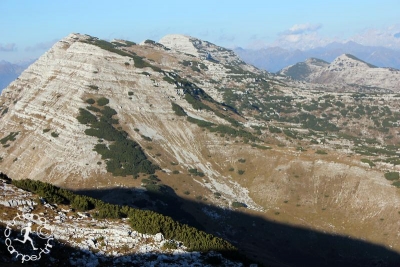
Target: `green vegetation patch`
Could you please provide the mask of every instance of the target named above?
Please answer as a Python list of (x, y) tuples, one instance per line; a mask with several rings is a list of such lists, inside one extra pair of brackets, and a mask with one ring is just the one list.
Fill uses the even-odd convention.
[(270, 132), (271, 133), (282, 133), (282, 130), (279, 128), (271, 125), (271, 126), (268, 127), (268, 129)]
[(97, 104), (100, 106), (104, 106), (108, 104), (109, 103), (109, 99), (105, 98), (106, 97), (102, 97), (97, 100)]
[(11, 132), (10, 134), (5, 137), (1, 139), (0, 138), (0, 143), (4, 145), (5, 144), (9, 141), (12, 142), (10, 141), (14, 141), (16, 140), (16, 136), (20, 133), (18, 132)]
[[(102, 140), (110, 141), (108, 144), (101, 142), (95, 145), (94, 150), (101, 155), (103, 160), (105, 160), (107, 171), (112, 173), (115, 176), (124, 176), (131, 175), (135, 176), (139, 173), (146, 173), (151, 174), (160, 168), (149, 161), (138, 143), (130, 139), (125, 131), (116, 129), (113, 125), (118, 124), (118, 120), (112, 117), (118, 113), (115, 110), (105, 105), (100, 111), (94, 114), (86, 109), (80, 109), (77, 119), (80, 123), (88, 125), (91, 128), (85, 129), (85, 135), (94, 136)], [(97, 104), (107, 102), (101, 98), (97, 100)]]
[(187, 116), (187, 114), (182, 107), (178, 105), (175, 103), (171, 102), (172, 108), (176, 115), (181, 116)]
[[(303, 127), (303, 128), (316, 131), (325, 131), (336, 132), (340, 130), (341, 129), (334, 124), (330, 122), (329, 121), (326, 114), (324, 114), (325, 118), (317, 118), (315, 115), (307, 113), (300, 113), (302, 114), (283, 117), (279, 118), (279, 120), (283, 122), (296, 123), (301, 123)], [(297, 110), (289, 110), (289, 112), (294, 112)], [(303, 107), (304, 109), (304, 104)]]
[(142, 179), (142, 184), (146, 189), (148, 191), (154, 193), (160, 194), (167, 193), (167, 190), (165, 186), (158, 183), (161, 181), (156, 175), (152, 174), (147, 178)]
[(163, 250), (173, 249), (177, 249), (178, 246), (176, 242), (171, 240), (164, 242), (161, 248)]
[(393, 146), (379, 147), (371, 147), (363, 145), (362, 145), (355, 147), (353, 150), (357, 153), (362, 155), (373, 156), (382, 155), (391, 156), (395, 156), (397, 151), (397, 148)]
[(2, 112), (1, 115), (3, 115), (7, 113), (9, 109), (8, 108), (7, 106)]
[(50, 203), (65, 204), (70, 204), (75, 209), (85, 211), (90, 210), (95, 218), (106, 218), (110, 219), (123, 218), (129, 217), (130, 226), (135, 230), (141, 233), (150, 234), (162, 233), (166, 239), (181, 240), (190, 251), (218, 251), (228, 256), (237, 253), (237, 248), (224, 239), (208, 234), (193, 227), (175, 221), (170, 217), (148, 210), (140, 210), (132, 207), (109, 204), (97, 199), (81, 195), (78, 195), (68, 190), (57, 187), (48, 183), (26, 179), (24, 180), (12, 180), (12, 184), (22, 189), (35, 193), (44, 198)]
[(221, 193), (217, 192), (213, 192), (215, 193), (213, 194), (215, 198), (219, 199), (221, 197)]
[(286, 74), (288, 76), (293, 78), (294, 79), (298, 80), (302, 80), (308, 76), (311, 72), (311, 70), (306, 63), (302, 62), (300, 62), (287, 69)]
[(399, 180), (399, 172), (388, 172), (384, 174), (384, 177), (388, 180), (392, 181), (397, 180)]
[(251, 143), (251, 146), (259, 149), (266, 150), (272, 149), (272, 147), (266, 146), (261, 145), (253, 143), (252, 145)]
[(82, 108), (79, 109), (79, 114), (77, 118), (78, 122), (82, 124), (93, 124), (97, 122), (98, 122), (97, 117), (87, 110)]
[[(93, 37), (88, 40), (83, 42), (98, 46), (100, 48), (122, 56), (130, 57), (134, 60), (134, 64), (136, 68), (142, 68), (149, 67), (156, 71), (160, 72), (162, 70), (161, 69), (155, 66), (154, 66), (147, 62), (141, 57), (132, 52), (129, 52), (124, 50), (118, 49), (122, 46), (115, 43), (111, 43), (104, 40), (101, 40)], [(128, 43), (131, 44), (135, 44), (133, 43)]]
[(363, 158), (362, 157), (361, 162), (369, 164), (370, 167), (372, 167), (376, 166), (372, 161), (368, 159)]
[(189, 171), (189, 173), (195, 176), (197, 176), (204, 177), (204, 173), (199, 171), (195, 168), (187, 170)]
[(144, 135), (141, 135), (142, 138), (147, 141), (151, 141), (153, 140), (149, 137)]
[(291, 138), (296, 139), (298, 138), (298, 132), (288, 129), (284, 129), (283, 132), (285, 135)]
[(163, 79), (163, 80), (171, 84), (175, 84), (175, 80), (168, 76), (164, 76)]
[(91, 98), (90, 98), (85, 101), (85, 102), (91, 105), (95, 103), (95, 100)]
[(397, 187), (400, 188), (400, 181), (396, 181), (391, 184)]
[(204, 94), (201, 93), (205, 91), (203, 91), (200, 89), (202, 91), (194, 91), (191, 93), (186, 93), (185, 96), (185, 100), (190, 104), (191, 104), (194, 109), (201, 110), (212, 110), (209, 106), (203, 103), (200, 96), (204, 96), (205, 92)]
[(217, 125), (211, 122), (206, 121), (193, 118), (194, 117), (187, 116), (187, 120), (192, 123), (196, 124), (200, 127), (206, 128), (211, 132), (217, 132), (221, 134), (229, 135), (235, 137), (241, 137), (252, 142), (259, 141), (259, 138), (255, 137), (253, 134), (242, 129), (236, 129), (232, 127), (225, 125)]
[(88, 85), (89, 88), (93, 90), (97, 90), (100, 88), (98, 86), (94, 85)]
[(234, 208), (246, 208), (247, 206), (247, 205), (241, 202), (235, 201), (233, 202), (232, 202), (231, 206)]

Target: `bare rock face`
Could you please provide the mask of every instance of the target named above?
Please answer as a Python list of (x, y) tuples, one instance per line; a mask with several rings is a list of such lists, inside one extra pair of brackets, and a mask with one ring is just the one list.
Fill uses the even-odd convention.
[[(239, 193), (241, 201), (249, 203), (249, 207), (259, 208), (246, 193), (240, 194), (244, 189), (228, 179), (222, 182), (220, 172), (207, 163), (207, 157), (202, 150), (205, 144), (195, 141), (198, 129), (185, 120), (175, 118), (171, 105), (172, 101), (180, 105), (192, 116), (199, 119), (227, 124), (228, 122), (214, 116), (211, 112), (194, 109), (183, 97), (179, 83), (175, 85), (165, 81), (164, 77), (173, 74), (165, 74), (149, 68), (137, 68), (131, 58), (108, 51), (87, 43), (91, 36), (72, 34), (57, 43), (24, 72), (18, 79), (2, 92), (1, 106), (7, 106), (9, 111), (2, 116), (0, 124), (4, 137), (13, 132), (18, 134), (10, 147), (2, 148), (0, 152), (2, 170), (16, 179), (28, 178), (45, 180), (61, 185), (76, 187), (86, 186), (93, 178), (107, 173), (104, 162), (99, 164), (102, 160), (100, 155), (92, 150), (98, 141), (95, 137), (85, 135), (84, 131), (89, 127), (79, 123), (76, 118), (79, 114), (79, 109), (87, 106), (86, 99), (105, 97), (110, 100), (109, 106), (118, 112), (117, 116), (121, 126), (131, 137), (146, 146), (141, 136), (149, 137), (161, 147), (167, 155), (172, 155), (171, 161), (179, 162), (186, 168), (197, 168), (207, 175), (213, 182), (207, 186), (222, 188), (233, 200)], [(212, 70), (218, 67), (217, 63), (204, 60), (203, 63), (213, 75), (220, 75)], [(219, 94), (214, 88), (208, 92), (218, 100)], [(138, 52), (146, 52), (147, 47), (135, 46)], [(178, 35), (180, 41), (189, 39)], [(192, 57), (183, 55), (186, 60)], [(155, 157), (156, 164), (161, 162)], [(221, 68), (222, 77), (225, 68)]]
[(246, 64), (231, 50), (218, 46), (207, 41), (201, 40), (190, 36), (175, 34), (167, 35), (160, 39), (159, 43), (163, 44), (164, 46), (176, 51), (189, 54), (205, 60), (217, 62), (224, 64), (241, 65), (242, 68), (246, 69), (253, 71), (257, 71), (256, 68)]
[[(2, 92), (2, 105), (8, 105), (10, 111), (2, 119), (0, 123), (4, 133), (19, 132), (18, 145), (7, 151), (1, 151), (4, 159), (2, 163), (4, 170), (18, 178), (35, 178), (50, 177), (57, 173), (57, 181), (76, 175), (78, 169), (87, 169), (83, 172), (79, 171), (79, 176), (86, 177), (93, 171), (99, 173), (105, 172), (94, 165), (86, 168), (88, 163), (100, 159), (92, 149), (93, 140), (81, 134), (85, 127), (77, 122), (76, 118), (79, 108), (85, 106), (83, 101), (84, 97), (89, 91), (89, 87), (96, 79), (95, 71), (107, 61), (107, 56), (112, 57), (112, 54), (99, 48), (78, 41), (86, 37), (73, 34), (57, 43), (36, 62), (32, 65), (14, 82)], [(101, 77), (112, 80), (112, 73), (108, 73)], [(13, 156), (5, 158), (5, 154)], [(99, 58), (102, 59), (96, 63)]]
[(347, 54), (343, 54), (329, 64), (321, 60), (312, 59), (287, 67), (280, 71), (280, 74), (287, 75), (295, 79), (302, 80), (312, 83), (323, 84), (338, 84), (354, 86), (355, 85), (373, 89), (380, 89), (383, 91), (399, 92), (400, 84), (400, 71), (395, 69), (387, 68), (379, 68), (360, 60), (352, 55)]
[(191, 37), (183, 35), (177, 34), (173, 34), (165, 36), (164, 37), (160, 39), (159, 43), (160, 43), (171, 49), (192, 55), (198, 57), (199, 55), (198, 51), (194, 45), (191, 41)]

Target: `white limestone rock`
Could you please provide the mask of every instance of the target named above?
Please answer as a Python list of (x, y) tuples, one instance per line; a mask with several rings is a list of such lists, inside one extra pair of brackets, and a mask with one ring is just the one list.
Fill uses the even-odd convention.
[(162, 233), (157, 233), (154, 238), (154, 239), (156, 242), (160, 242), (164, 240), (164, 237)]
[(331, 64), (321, 60), (315, 59), (309, 59), (304, 62), (289, 66), (281, 70), (279, 74), (288, 75), (296, 71), (299, 79), (312, 83), (321, 84), (331, 84), (347, 86), (347, 87), (356, 85), (366, 87), (366, 90), (379, 90), (382, 92), (390, 91), (395, 92), (400, 92), (400, 70), (389, 68), (379, 68), (360, 60), (352, 55), (344, 54), (336, 58)]

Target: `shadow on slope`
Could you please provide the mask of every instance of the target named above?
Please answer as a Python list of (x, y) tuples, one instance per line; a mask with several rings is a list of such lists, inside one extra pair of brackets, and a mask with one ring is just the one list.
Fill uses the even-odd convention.
[(140, 189), (122, 188), (95, 190), (76, 191), (76, 193), (91, 196), (113, 204), (122, 204), (156, 211), (171, 217), (180, 222), (189, 224), (207, 232), (226, 239), (238, 247), (240, 251), (250, 258), (267, 266), (294, 266), (298, 267), (323, 266), (342, 266), (367, 267), (371, 266), (396, 267), (400, 266), (400, 254), (381, 246), (342, 236), (327, 234), (311, 230), (284, 224), (243, 213), (241, 210), (230, 210), (210, 205), (205, 202), (198, 202), (181, 198), (175, 194), (172, 188), (164, 186), (165, 190), (158, 192), (146, 192)]

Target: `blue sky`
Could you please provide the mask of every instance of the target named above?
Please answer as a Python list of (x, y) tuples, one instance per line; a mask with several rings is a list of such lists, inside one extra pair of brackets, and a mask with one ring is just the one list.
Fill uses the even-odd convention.
[(51, 47), (54, 42), (73, 32), (84, 33), (104, 39), (120, 38), (138, 42), (148, 39), (157, 41), (166, 34), (177, 33), (185, 34), (204, 39), (219, 45), (231, 48), (238, 46), (252, 48), (271, 46), (279, 46), (292, 49), (304, 49), (324, 45), (333, 41), (345, 41), (352, 40), (368, 45), (382, 45), (400, 49), (400, 0), (333, 0), (321, 1), (313, 0), (237, 1), (213, 0), (182, 1), (178, 0), (156, 1), (116, 0), (112, 1), (58, 0), (0, 0), (0, 60), (15, 61), (38, 57)]

